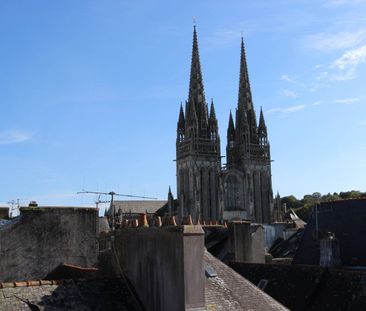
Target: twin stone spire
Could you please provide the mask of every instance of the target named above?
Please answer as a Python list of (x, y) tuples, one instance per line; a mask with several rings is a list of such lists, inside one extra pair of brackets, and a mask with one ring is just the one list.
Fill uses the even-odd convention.
[[(177, 129), (178, 134), (177, 139), (179, 141), (193, 137), (197, 138), (214, 138), (219, 139), (218, 124), (213, 100), (211, 98), (211, 104), (209, 110), (205, 99), (205, 95), (200, 61), (196, 26), (194, 26), (190, 77), (188, 101), (186, 101), (184, 110), (182, 103), (180, 108)], [(267, 130), (262, 109), (260, 111), (259, 127), (257, 126), (256, 115), (253, 105), (246, 58), (245, 48), (243, 38), (241, 39), (240, 73), (239, 84), (238, 101), (235, 116), (235, 126), (232, 113), (229, 114), (229, 122), (227, 132), (228, 145), (253, 144), (268, 143)]]
[(226, 154), (227, 162), (225, 167), (221, 166), (220, 138), (213, 99), (209, 108), (206, 102), (200, 60), (196, 27), (194, 27), (191, 66), (188, 99), (185, 104), (180, 106), (177, 130), (176, 150), (178, 207), (175, 214), (181, 219), (185, 216), (191, 215), (194, 221), (206, 221), (238, 218), (250, 220), (262, 223), (267, 223), (271, 221), (273, 195), (272, 194), (269, 144), (263, 112), (260, 110), (259, 127), (257, 121), (253, 105), (243, 38), (241, 42), (240, 73), (238, 100), (235, 116), (235, 121), (230, 111), (227, 133), (227, 141)]

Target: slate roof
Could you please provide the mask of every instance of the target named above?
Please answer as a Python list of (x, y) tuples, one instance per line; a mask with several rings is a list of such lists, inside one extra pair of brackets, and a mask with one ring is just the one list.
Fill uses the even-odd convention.
[(123, 200), (119, 201), (117, 200), (114, 201), (115, 211), (117, 214), (119, 209), (120, 210), (124, 213), (130, 213), (135, 214), (142, 213), (146, 213), (146, 211), (149, 213), (155, 213), (156, 211), (167, 203), (167, 200)]
[(0, 219), (0, 227), (4, 226), (11, 222), (10, 220), (2, 219)]
[[(156, 214), (154, 215), (158, 216), (163, 217), (169, 214), (169, 210), (168, 201), (166, 201), (166, 203), (154, 213)], [(177, 199), (174, 199), (173, 201), (173, 205), (172, 212), (171, 210), (172, 215), (176, 215), (177, 214), (177, 210), (179, 205), (179, 203)]]
[(206, 268), (209, 266), (216, 272), (217, 276), (211, 277), (206, 277), (205, 290), (206, 306), (208, 311), (254, 311), (289, 310), (255, 286), (232, 269), (217, 259), (206, 250), (204, 260), (204, 264)]
[(281, 239), (281, 240), (275, 242), (269, 250), (269, 252), (273, 257), (274, 258), (293, 258), (300, 243), (301, 239), (303, 235), (304, 229), (298, 229), (298, 230), (286, 239), (285, 240)]
[(333, 269), (324, 268), (319, 266), (298, 265), (262, 264), (232, 262), (229, 266), (256, 285), (262, 280), (268, 281), (263, 290), (278, 301), (293, 311), (313, 311), (317, 310), (322, 311), (356, 311), (365, 310), (366, 302), (366, 271), (357, 271)]
[(203, 226), (205, 234), (205, 246), (210, 253), (223, 262), (227, 263), (233, 258), (229, 251), (229, 242), (228, 235), (229, 237), (228, 229), (223, 226)]
[(93, 310), (118, 311), (141, 311), (140, 307), (128, 289), (124, 281), (120, 278), (112, 279), (86, 280), (44, 281), (21, 282), (9, 283), (0, 283), (0, 310), (5, 311), (52, 311), (66, 310), (73, 311), (89, 311)]
[(75, 279), (95, 279), (98, 275), (99, 271), (97, 268), (89, 267), (84, 267), (63, 263), (58, 266), (46, 276), (46, 280), (52, 280)]
[[(353, 199), (349, 200), (345, 200), (329, 202), (322, 202), (318, 210), (318, 228), (320, 237), (330, 232), (334, 233), (339, 242), (340, 250), (340, 258), (343, 266), (366, 266), (366, 247), (359, 243), (366, 240), (366, 199)], [(302, 238), (292, 263), (299, 264), (319, 265), (320, 251), (319, 241), (316, 237), (316, 223), (315, 214), (313, 211), (311, 218), (306, 227)]]

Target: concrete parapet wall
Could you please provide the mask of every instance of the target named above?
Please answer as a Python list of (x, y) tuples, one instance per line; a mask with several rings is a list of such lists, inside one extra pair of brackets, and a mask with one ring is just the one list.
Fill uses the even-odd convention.
[(98, 247), (96, 238), (98, 230), (98, 210), (93, 208), (82, 208), (37, 207), (33, 208), (21, 208), (21, 215), (8, 224), (0, 228), (0, 281), (14, 281), (43, 279), (54, 269), (61, 263), (66, 263), (75, 265), (91, 267), (97, 265)]
[(116, 231), (114, 243), (119, 263), (125, 274), (135, 289), (146, 310), (173, 311), (188, 310), (205, 306), (204, 294), (205, 278), (203, 261), (204, 251), (204, 233), (201, 226), (187, 225), (185, 226), (176, 226), (141, 228), (124, 228)]

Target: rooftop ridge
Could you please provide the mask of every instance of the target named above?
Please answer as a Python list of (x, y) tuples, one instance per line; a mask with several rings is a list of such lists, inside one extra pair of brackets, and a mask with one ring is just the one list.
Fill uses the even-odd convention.
[(115, 277), (98, 277), (90, 279), (76, 278), (72, 279), (50, 280), (36, 280), (20, 281), (4, 282), (0, 282), (0, 289), (8, 288), (25, 287), (43, 286), (46, 285), (60, 285), (73, 282), (90, 282), (94, 281), (111, 280), (123, 280), (123, 278), (119, 276)]

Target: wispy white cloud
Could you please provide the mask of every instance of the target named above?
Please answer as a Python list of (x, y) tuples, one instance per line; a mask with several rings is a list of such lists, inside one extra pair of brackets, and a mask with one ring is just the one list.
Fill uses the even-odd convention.
[(360, 98), (347, 98), (345, 99), (337, 99), (333, 101), (334, 103), (339, 104), (351, 105), (352, 104), (360, 101)]
[(288, 76), (290, 75), (284, 74), (282, 75), (281, 76), (281, 80), (288, 81), (286, 82), (294, 83), (294, 80), (293, 79)]
[(278, 107), (267, 110), (266, 113), (270, 114), (275, 113), (283, 114), (284, 115), (288, 115), (292, 113), (301, 111), (308, 107), (314, 107), (319, 106), (325, 104), (337, 104), (350, 105), (359, 102), (361, 99), (357, 97), (353, 97), (355, 98), (346, 98), (330, 100), (319, 100), (314, 102), (310, 104), (303, 104), (287, 107)]
[(350, 105), (359, 102), (361, 99), (359, 97), (356, 97), (352, 98), (346, 98), (330, 100), (320, 100), (316, 101), (309, 105), (310, 106), (319, 106), (325, 104), (337, 104)]
[(298, 97), (298, 93), (292, 90), (284, 89), (283, 88), (282, 93), (285, 97), (293, 98), (297, 98)]
[(323, 71), (319, 73), (318, 73), (316, 77), (314, 78), (317, 80), (325, 80), (329, 79), (329, 72), (327, 71)]
[(310, 105), (314, 106), (318, 106), (324, 103), (324, 101), (320, 100), (314, 102)]
[(344, 52), (339, 58), (335, 60), (328, 66), (327, 70), (322, 71), (317, 74), (316, 80), (331, 81), (342, 81), (351, 80), (356, 77), (356, 72), (359, 66), (366, 63), (366, 44), (359, 47)]
[(33, 135), (34, 134), (25, 131), (17, 130), (8, 130), (10, 131), (6, 131), (0, 132), (0, 145), (15, 144), (24, 142), (29, 140), (32, 139)]
[(366, 44), (354, 49), (346, 51), (343, 55), (332, 63), (330, 67), (331, 69), (335, 69), (339, 72), (332, 76), (332, 79), (340, 81), (345, 80), (349, 80), (354, 78), (357, 67), (362, 64), (366, 63)]
[(318, 50), (322, 52), (330, 52), (338, 50), (350, 49), (355, 47), (366, 42), (366, 30), (362, 29), (357, 31), (352, 32), (348, 31), (343, 31), (335, 33), (331, 33), (323, 32), (315, 34), (310, 35), (305, 38), (303, 43), (306, 48)]
[(283, 110), (283, 112), (288, 113), (290, 113), (302, 110), (307, 106), (305, 105), (298, 105), (296, 106), (290, 107)]
[(297, 106), (285, 107), (286, 108), (282, 107), (274, 108), (267, 110), (267, 113), (282, 113), (287, 114), (303, 110), (306, 106), (307, 105), (295, 105)]
[(282, 74), (280, 78), (280, 79), (289, 83), (292, 84), (302, 87), (306, 87), (305, 86), (303, 83), (299, 82), (294, 78), (290, 76), (287, 74)]

